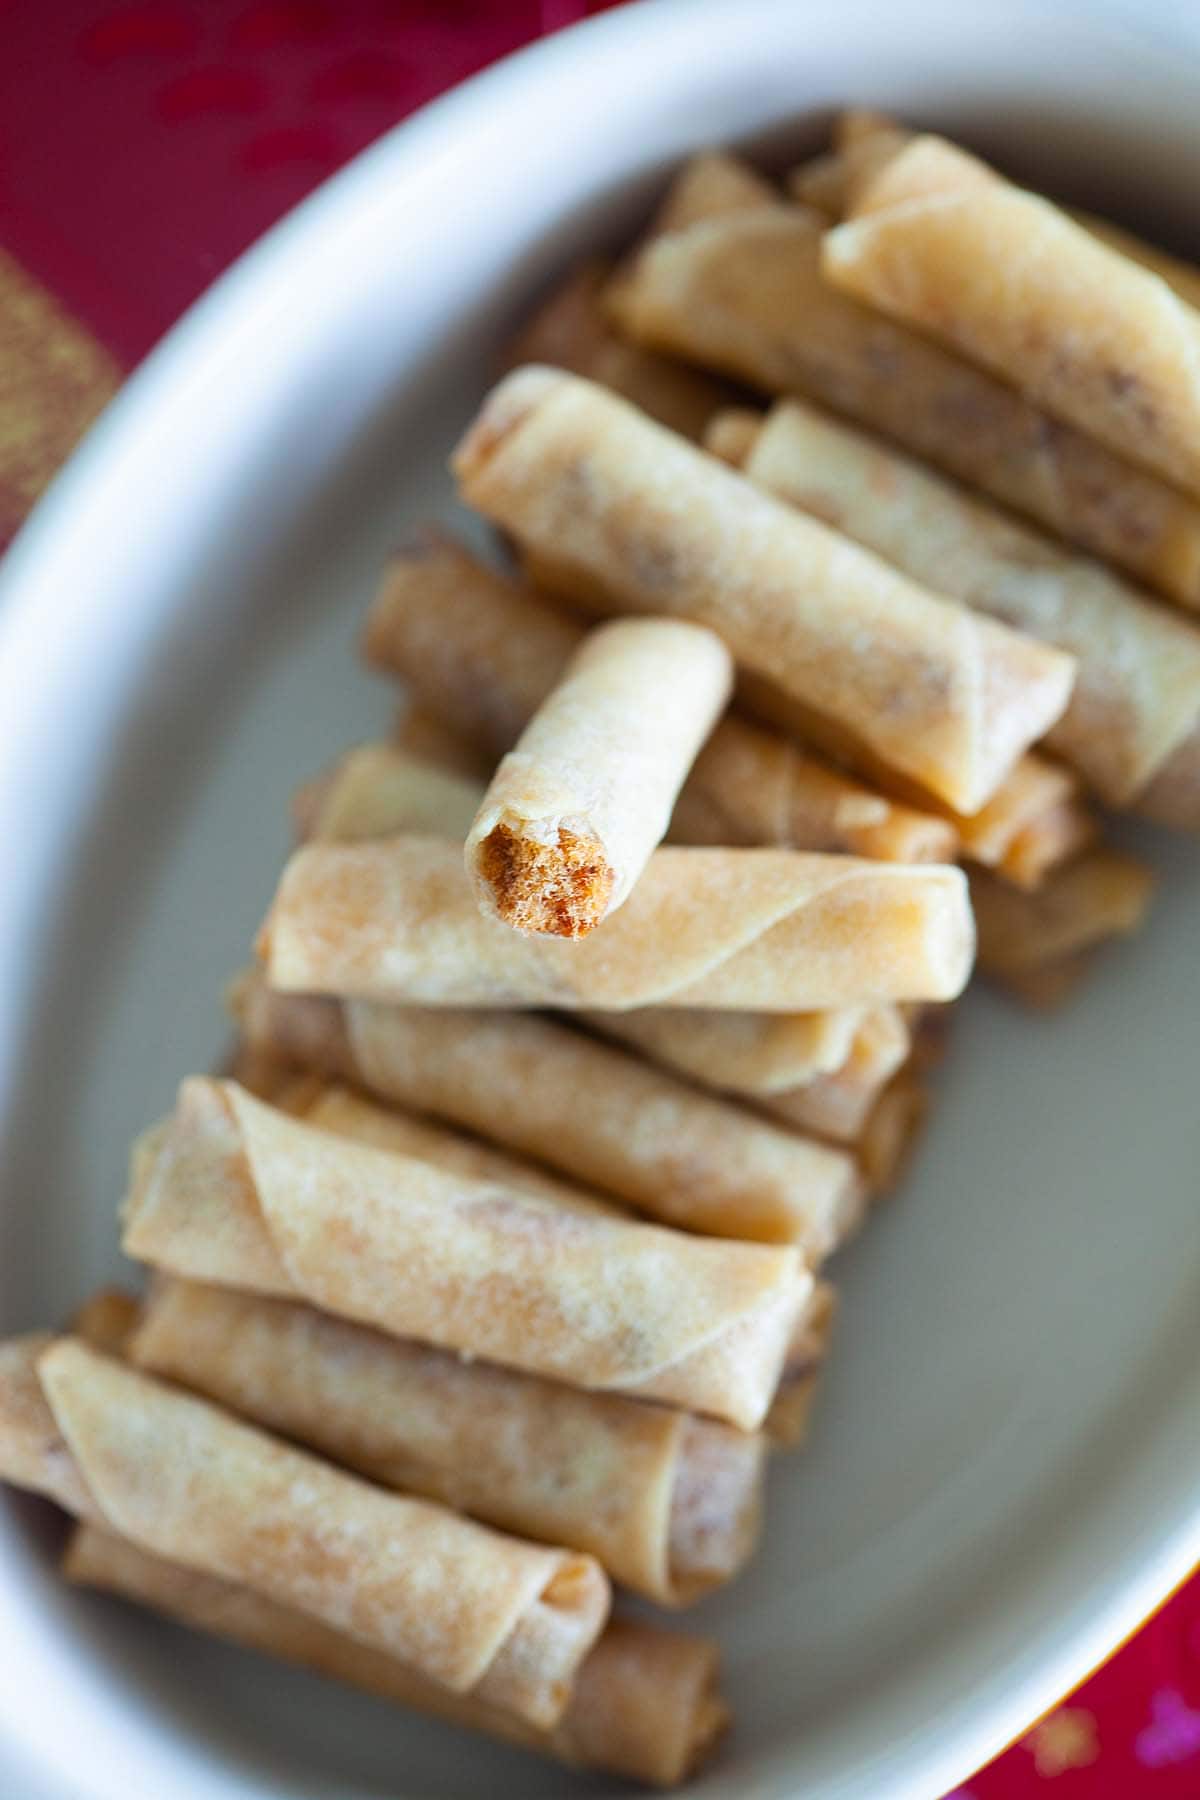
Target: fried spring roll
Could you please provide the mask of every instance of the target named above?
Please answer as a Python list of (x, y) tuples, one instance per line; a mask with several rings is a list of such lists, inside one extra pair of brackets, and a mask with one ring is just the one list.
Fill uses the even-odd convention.
[(714, 1642), (630, 1620), (612, 1620), (579, 1668), (566, 1709), (555, 1727), (542, 1731), (472, 1695), (460, 1695), (415, 1673), (410, 1666), (298, 1612), (236, 1585), (158, 1557), (109, 1532), (87, 1524), (74, 1531), (62, 1562), (65, 1579), (155, 1610), (184, 1625), (350, 1685), (388, 1701), (574, 1765), (591, 1767), (664, 1788), (676, 1786), (701, 1766), (727, 1727), (730, 1713), (718, 1690), (718, 1652)]
[(451, 837), (464, 837), (474, 819), (480, 797), (479, 785), (466, 776), (454, 773), (432, 761), (399, 751), (394, 744), (363, 744), (340, 758), (333, 768), (300, 788), (292, 800), (293, 820), (299, 839), (353, 841), (389, 835), (396, 817), (403, 817), (406, 829), (442, 833)]
[[(552, 608), (484, 566), (445, 535), (429, 534), (393, 557), (368, 619), (363, 645), (369, 661), (407, 680), (421, 703), (491, 760), (508, 749), (558, 678), (584, 633)], [(948, 824), (924, 803), (899, 803), (853, 780), (779, 735), (728, 716), (718, 723), (687, 779), (673, 816), (670, 835), (674, 841), (761, 844), (906, 862), (953, 860), (957, 841)], [(465, 766), (461, 746), (448, 745), (449, 763), (459, 771)], [(405, 744), (420, 754), (428, 747), (406, 730)]]
[[(883, 445), (809, 407), (790, 401), (773, 408), (745, 460), (746, 476), (786, 501), (830, 521), (922, 580), (936, 570), (945, 589), (959, 600), (1070, 650), (1078, 663), (1071, 704), (1046, 739), (1112, 805), (1128, 804), (1200, 734), (1200, 632), (1095, 562), (1082, 559)], [(1193, 804), (1200, 824), (1200, 789)]]
[(495, 772), (466, 836), (466, 868), (484, 911), (523, 932), (571, 938), (587, 935), (625, 902), (669, 824), (673, 807), (692, 763), (728, 700), (732, 685), (732, 663), (725, 645), (712, 631), (677, 620), (618, 620), (592, 631)]
[(614, 333), (600, 299), (611, 275), (607, 265), (594, 259), (576, 267), (542, 304), (518, 335), (505, 358), (507, 367), (534, 361), (562, 367), (585, 376), (624, 396), (657, 421), (689, 438), (698, 438), (714, 412), (729, 400), (730, 386), (683, 363), (628, 343)]
[(716, 629), (739, 660), (845, 727), (888, 763), (966, 812), (984, 804), (1021, 753), (1061, 715), (1071, 691), (1073, 660), (925, 591), (813, 519), (804, 519), (758, 494), (736, 474), (597, 386), (563, 372), (532, 366), (509, 375), (491, 394), (451, 459), (464, 498), (517, 537), (536, 577), (555, 590), (617, 611), (682, 614)]
[(436, 1006), (483, 1006), (615, 1010), (652, 1006), (786, 1012), (895, 1001), (953, 999), (969, 978), (974, 933), (961, 871), (940, 865), (901, 865), (766, 849), (663, 848), (655, 852), (630, 898), (600, 933), (579, 942), (521, 936), (479, 912), (463, 867), (461, 849), (449, 840), (409, 835), (369, 843), (306, 845), (288, 862), (257, 944), (270, 981), (278, 989)]
[[(4, 1345), (6, 1379), (0, 1387), (0, 1473), (160, 1556), (253, 1589), (397, 1658), (458, 1694), (472, 1693), (539, 1726), (553, 1726), (568, 1701), (575, 1670), (603, 1627), (609, 1604), (608, 1582), (594, 1559), (503, 1536), (427, 1502), (381, 1491), (69, 1338)], [(20, 1404), (9, 1408), (13, 1389), (21, 1390)]]
[(874, 1199), (890, 1192), (899, 1182), (906, 1172), (927, 1119), (930, 1101), (929, 1090), (916, 1070), (904, 1069), (885, 1089), (868, 1115), (858, 1141), (857, 1150), (864, 1175)]
[(137, 1156), (125, 1216), (127, 1252), (170, 1273), (311, 1304), (356, 1322), (592, 1390), (659, 1399), (753, 1430), (764, 1420), (795, 1330), (813, 1283), (795, 1249), (694, 1237), (600, 1211), (557, 1203), (527, 1191), (451, 1174), (428, 1163), (333, 1136), (255, 1100), (231, 1084), (197, 1076), (183, 1083), (176, 1112)]
[(1040, 409), (1005, 383), (828, 286), (819, 271), (824, 218), (803, 208), (780, 206), (702, 223), (647, 245), (610, 298), (619, 326), (635, 340), (735, 376), (766, 393), (805, 396), (890, 439), (1104, 560), (1110, 561), (1184, 605), (1200, 606), (1200, 506), (1162, 480)]
[(1078, 774), (1044, 757), (1032, 753), (1023, 758), (992, 802), (973, 817), (956, 821), (966, 858), (989, 867), (1019, 887), (1032, 890), (1050, 871), (1086, 847), (1095, 839), (1098, 828), (1095, 815), (1081, 796)]
[(795, 1128), (848, 1144), (857, 1143), (881, 1094), (907, 1059), (911, 1048), (911, 1034), (898, 1012), (881, 1010), (868, 1014), (846, 1062), (840, 1068), (792, 1090), (776, 1093), (759, 1101), (768, 1113)]
[(970, 883), (980, 931), (980, 968), (1032, 1004), (1053, 1005), (1065, 998), (1089, 968), (1092, 953), (1107, 940), (1137, 931), (1152, 897), (1154, 878), (1149, 868), (1134, 858), (1102, 847), (1083, 856), (1056, 873), (1032, 894), (1021, 893), (980, 873)]
[(623, 1013), (588, 1013), (581, 1016), (588, 1027), (638, 1049), (653, 1061), (717, 1090), (757, 1098), (786, 1093), (835, 1074), (855, 1058), (865, 1061), (890, 1060), (896, 1040), (907, 1044), (908, 1032), (898, 1008), (887, 1007), (789, 1015), (677, 1012), (653, 1009)]
[[(814, 1261), (830, 1253), (857, 1224), (862, 1199), (851, 1159), (825, 1146), (800, 1143), (743, 1110), (550, 1019), (509, 1014), (410, 1009), (275, 993), (254, 976), (238, 985), (232, 1000), (250, 1045), (330, 1077), (348, 1080), (392, 1103), (432, 1114), (548, 1165), (588, 1188), (610, 1194), (668, 1224), (714, 1236), (800, 1244)], [(654, 1120), (654, 1130), (630, 1131), (630, 1119)], [(437, 1161), (428, 1144), (415, 1153)]]
[(833, 284), (947, 342), (972, 360), (992, 369), (1051, 413), (1194, 493), (1200, 490), (1200, 318), (1161, 278), (1104, 244), (1050, 203), (1007, 183), (984, 165), (941, 139), (922, 136), (895, 155), (854, 195), (851, 219), (828, 234), (821, 267)]
[(111, 1287), (99, 1290), (81, 1306), (70, 1321), (70, 1333), (107, 1354), (118, 1356), (124, 1353), (125, 1347), (140, 1318), (141, 1309), (139, 1301), (125, 1290)]
[(597, 1395), (388, 1337), (296, 1304), (188, 1282), (160, 1281), (152, 1291), (128, 1354), (138, 1367), (184, 1386), (380, 1484), (435, 1500), (520, 1536), (587, 1551), (624, 1585), (668, 1606), (684, 1605), (731, 1578), (751, 1553), (758, 1532), (766, 1446), (763, 1437), (645, 1402)]
[(719, 150), (709, 150), (689, 158), (672, 180), (647, 229), (647, 237), (653, 237), (686, 229), (700, 220), (727, 215), (740, 215), (748, 210), (776, 205), (779, 201), (779, 191), (765, 176), (741, 159)]

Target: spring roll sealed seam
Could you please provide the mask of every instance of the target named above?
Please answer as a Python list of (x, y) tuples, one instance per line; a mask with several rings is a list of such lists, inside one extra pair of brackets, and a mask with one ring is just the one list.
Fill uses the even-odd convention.
[(896, 154), (854, 197), (853, 217), (829, 234), (822, 259), (826, 276), (838, 286), (946, 340), (971, 359), (989, 366), (1055, 414), (1194, 493), (1200, 488), (1200, 317), (1158, 276), (1101, 242), (1049, 202), (1011, 185), (975, 159), (934, 137), (921, 137)]
[(714, 1642), (630, 1620), (612, 1620), (580, 1667), (565, 1713), (551, 1730), (539, 1730), (517, 1716), (422, 1678), (404, 1663), (248, 1589), (160, 1558), (104, 1530), (85, 1524), (73, 1533), (62, 1563), (65, 1579), (156, 1610), (184, 1625), (353, 1686), (385, 1700), (574, 1765), (596, 1768), (666, 1788), (685, 1780), (709, 1754), (728, 1725), (729, 1711), (718, 1690), (718, 1649)]
[(842, 1153), (800, 1140), (623, 1052), (545, 1018), (514, 1014), (403, 1008), (274, 993), (257, 977), (241, 983), (236, 1004), (248, 1042), (326, 1075), (351, 1081), (390, 1102), (417, 1108), (506, 1146), (676, 1227), (717, 1236), (799, 1244), (814, 1262), (829, 1254), (853, 1227), (862, 1201), (853, 1162)]
[(1100, 558), (1116, 564), (1186, 606), (1200, 605), (1200, 507), (1177, 489), (1034, 405), (1005, 382), (828, 286), (819, 272), (824, 219), (805, 208), (781, 208), (703, 223), (647, 246), (611, 301), (624, 329), (639, 341), (731, 373), (767, 393), (803, 395), (890, 439)]
[(674, 802), (697, 752), (729, 697), (733, 670), (727, 649), (714, 633), (676, 620), (623, 620), (591, 632), (492, 779), (466, 839), (466, 866), (483, 909), (519, 930), (575, 938), (594, 929), (626, 900), (654, 848), (666, 833)]
[(567, 1209), (527, 1193), (453, 1176), (415, 1160), (339, 1139), (268, 1108), (232, 1086), (197, 1077), (188, 1080), (153, 1165), (136, 1179), (127, 1202), (125, 1244), (129, 1252), (173, 1273), (312, 1303), (357, 1322), (590, 1389), (661, 1399), (754, 1430), (764, 1416), (813, 1282), (794, 1249), (696, 1238), (590, 1211)]
[(592, 1394), (383, 1335), (293, 1303), (182, 1281), (159, 1280), (129, 1352), (137, 1367), (186, 1387), (381, 1484), (430, 1498), (522, 1536), (589, 1552), (628, 1587), (667, 1605), (683, 1605), (731, 1576), (753, 1547), (766, 1445), (760, 1437), (642, 1402)]
[(382, 842), (305, 846), (289, 860), (257, 945), (271, 985), (282, 990), (433, 1005), (610, 1009), (662, 1006), (785, 1012), (894, 1001), (954, 998), (969, 976), (974, 938), (961, 870), (940, 865), (900, 865), (787, 851), (662, 848), (655, 852), (628, 902), (600, 932), (578, 943), (520, 936), (478, 912), (455, 844), (410, 834)]
[(1200, 729), (1200, 632), (1100, 565), (1069, 554), (1056, 544), (892, 450), (803, 404), (788, 401), (773, 408), (751, 448), (744, 468), (748, 478), (789, 502), (836, 524), (921, 580), (936, 572), (945, 590), (963, 602), (1068, 650), (1077, 660), (1076, 686), (1065, 714), (1048, 734), (1047, 742), (1111, 804), (1128, 804)]
[[(608, 1583), (593, 1559), (509, 1539), (422, 1501), (386, 1495), (229, 1417), (209, 1405), (134, 1372), (73, 1338), (38, 1347), (27, 1377), (39, 1383), (45, 1408), (40, 1438), (21, 1449), (22, 1418), (4, 1417), (0, 1438), (3, 1472), (151, 1550), (256, 1589), (391, 1653), (459, 1693), (471, 1690), (542, 1725), (552, 1725), (567, 1701), (574, 1669), (601, 1629), (608, 1609)], [(30, 1479), (32, 1458), (44, 1464)]]
[(919, 588), (849, 541), (754, 494), (740, 477), (589, 382), (534, 365), (510, 375), (489, 397), (451, 460), (465, 499), (518, 537), (535, 570), (550, 573), (553, 588), (624, 611), (674, 613), (710, 625), (724, 637), (737, 658), (845, 725), (887, 761), (966, 812), (983, 805), (1020, 753), (1062, 713), (1074, 676), (1071, 659)]

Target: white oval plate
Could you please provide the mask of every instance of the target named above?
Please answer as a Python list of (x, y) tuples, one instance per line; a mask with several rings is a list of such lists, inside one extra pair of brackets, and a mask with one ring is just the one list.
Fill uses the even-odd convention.
[[(744, 0), (668, 4), (607, 15), (494, 69), (396, 131), (282, 224), (201, 302), (133, 380), (42, 504), (5, 564), (0, 612), (0, 1090), (3, 1094), (0, 1328), (54, 1320), (118, 1266), (114, 1217), (128, 1140), (222, 1044), (219, 984), (243, 959), (286, 847), (288, 790), (340, 746), (385, 727), (390, 695), (355, 669), (354, 633), (388, 540), (407, 522), (449, 501), (443, 456), (486, 386), (498, 346), (541, 282), (578, 250), (631, 223), (668, 166), (694, 145), (766, 134), (803, 148), (822, 111), (851, 98), (960, 131), (1069, 197), (1105, 202), (1145, 229), (1200, 225), (1194, 65), (1055, 9), (842, 0), (832, 9)], [(811, 1450), (774, 1471), (766, 1547), (747, 1578), (696, 1616), (723, 1637), (739, 1726), (726, 1754), (694, 1791), (722, 1800), (931, 1800), (1018, 1733), (1129, 1631), (1200, 1556), (1200, 1246), (1196, 1227), (1197, 859), (1192, 846), (1153, 846), (1172, 876), (1145, 938), (1118, 952), (1072, 1011), (1042, 1024), (975, 996), (964, 1009), (928, 1149), (906, 1191), (841, 1263), (845, 1308)], [(549, 1768), (60, 1590), (45, 1511), (12, 1501), (0, 1517), (0, 1789), (44, 1800), (316, 1796), (541, 1797), (614, 1792), (614, 1783)]]

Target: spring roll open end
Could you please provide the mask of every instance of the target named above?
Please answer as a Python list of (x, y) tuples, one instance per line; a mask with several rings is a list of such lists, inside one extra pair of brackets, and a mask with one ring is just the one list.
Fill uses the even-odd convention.
[(543, 835), (500, 821), (485, 836), (477, 849), (479, 877), (501, 920), (521, 932), (569, 938), (583, 937), (599, 924), (609, 909), (616, 877), (598, 838), (560, 825)]

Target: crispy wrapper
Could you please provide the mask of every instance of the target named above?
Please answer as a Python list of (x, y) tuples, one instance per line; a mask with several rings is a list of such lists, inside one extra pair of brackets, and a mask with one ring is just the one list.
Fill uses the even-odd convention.
[(236, 1585), (161, 1558), (109, 1532), (87, 1524), (74, 1531), (62, 1563), (65, 1579), (156, 1610), (184, 1625), (346, 1683), (388, 1701), (568, 1763), (600, 1769), (666, 1789), (684, 1781), (707, 1758), (728, 1725), (729, 1711), (718, 1690), (718, 1652), (714, 1642), (630, 1620), (612, 1620), (579, 1668), (566, 1709), (554, 1728), (543, 1731), (471, 1694), (464, 1695), (422, 1677), (407, 1664), (305, 1615)]
[(899, 1008), (883, 1007), (789, 1015), (682, 1012), (652, 1009), (621, 1013), (582, 1014), (583, 1023), (602, 1034), (633, 1046), (653, 1061), (720, 1091), (756, 1098), (785, 1093), (836, 1073), (855, 1057), (869, 1057), (882, 1047), (892, 1029), (908, 1038)]
[(166, 1280), (155, 1285), (129, 1352), (135, 1365), (196, 1392), (385, 1486), (431, 1498), (518, 1535), (590, 1552), (616, 1580), (662, 1604), (681, 1606), (731, 1578), (751, 1553), (758, 1532), (766, 1445), (763, 1437), (645, 1402), (593, 1394), (386, 1336), (296, 1304), (199, 1284)]
[(764, 175), (740, 159), (721, 150), (710, 150), (694, 155), (685, 162), (673, 178), (647, 229), (646, 236), (651, 238), (688, 228), (698, 221), (720, 216), (742, 214), (748, 210), (776, 205), (779, 200), (778, 190)]
[(739, 660), (845, 727), (891, 765), (966, 812), (984, 804), (1019, 755), (1061, 715), (1074, 678), (1071, 658), (940, 599), (817, 522), (790, 512), (753, 490), (741, 477), (598, 387), (564, 372), (531, 366), (509, 376), (492, 393), (451, 459), (464, 498), (517, 537), (535, 576), (556, 591), (611, 610), (683, 615), (715, 628)]
[(898, 1010), (879, 1009), (866, 1014), (847, 1061), (838, 1069), (790, 1091), (779, 1092), (759, 1101), (770, 1114), (795, 1128), (848, 1144), (858, 1143), (873, 1108), (889, 1082), (906, 1061), (912, 1046), (912, 1034)]
[(1052, 876), (1034, 893), (1025, 894), (980, 872), (970, 880), (979, 929), (980, 969), (1034, 1004), (1053, 1005), (1066, 998), (1089, 967), (1091, 954), (1106, 941), (1138, 930), (1153, 894), (1154, 874), (1139, 860), (1104, 847), (1087, 853)]
[(463, 837), (473, 822), (480, 798), (479, 783), (439, 765), (438, 759), (405, 751), (391, 743), (360, 745), (343, 756), (329, 769), (300, 788), (293, 797), (292, 810), (297, 836), (303, 840), (353, 841), (384, 836), (394, 830), (393, 819), (403, 817), (406, 829)]
[(904, 1068), (883, 1091), (866, 1119), (858, 1141), (857, 1149), (866, 1182), (874, 1199), (891, 1192), (906, 1173), (928, 1117), (931, 1095), (916, 1068)]
[[(802, 1144), (743, 1110), (549, 1019), (513, 1015), (412, 1009), (274, 993), (255, 977), (241, 984), (234, 999), (248, 1039), (264, 1052), (367, 1087), (390, 1102), (420, 1108), (509, 1146), (676, 1226), (713, 1235), (798, 1243), (815, 1259), (830, 1253), (856, 1223), (861, 1199), (849, 1158), (824, 1146)], [(407, 1120), (411, 1153), (463, 1173), (500, 1174), (499, 1165), (482, 1163), (491, 1146), (467, 1144), (446, 1132), (440, 1145), (424, 1121)], [(540, 1170), (509, 1158), (508, 1178), (525, 1186), (551, 1179)], [(653, 1118), (655, 1130), (630, 1132), (631, 1118)], [(776, 1079), (787, 1069), (786, 1057), (773, 1065)], [(590, 1097), (586, 1109), (576, 1103), (581, 1091)]]
[(310, 1303), (353, 1321), (589, 1389), (661, 1399), (754, 1430), (765, 1416), (813, 1282), (794, 1248), (702, 1239), (587, 1208), (571, 1207), (513, 1187), (461, 1177), (409, 1157), (342, 1139), (263, 1104), (231, 1085), (196, 1076), (183, 1084), (176, 1112), (150, 1150), (138, 1157), (124, 1217), (128, 1253), (174, 1274)]
[[(78, 1339), (19, 1340), (4, 1347), (6, 1380), (0, 1393), (0, 1469), (6, 1478), (48, 1494), (69, 1510), (154, 1552), (255, 1590), (392, 1655), (457, 1693), (471, 1693), (542, 1726), (554, 1725), (569, 1697), (575, 1669), (602, 1629), (608, 1609), (608, 1583), (594, 1559), (508, 1538), (427, 1502), (381, 1491), (94, 1350)], [(24, 1403), (11, 1410), (8, 1403), (23, 1349)]]
[[(416, 740), (407, 719), (403, 742), (419, 754), (431, 754), (425, 720), (429, 712), (444, 718), (459, 738), (444, 741), (444, 760), (457, 771), (473, 769), (468, 743), (488, 765), (507, 750), (544, 695), (535, 694), (536, 682), (545, 681), (548, 694), (584, 633), (548, 605), (481, 564), (448, 537), (429, 535), (417, 546), (394, 556), (366, 624), (365, 651), (371, 662), (407, 679), (421, 703)], [(898, 802), (842, 773), (789, 739), (728, 716), (718, 723), (687, 778), (672, 818), (669, 837), (678, 842), (777, 846), (906, 862), (953, 860), (957, 840), (949, 824), (920, 799)], [(518, 645), (526, 647), (527, 663), (513, 656)]]
[(668, 1224), (717, 1236), (800, 1244), (814, 1261), (829, 1253), (856, 1224), (862, 1199), (851, 1159), (824, 1146), (799, 1143), (737, 1106), (706, 1094), (632, 1056), (547, 1019), (520, 1015), (411, 1009), (275, 993), (252, 977), (234, 997), (249, 1042), (330, 1077), (350, 1080), (389, 1101), (436, 1115), (559, 1170), (588, 1188), (611, 1194)]
[(857, 297), (947, 342), (973, 361), (991, 368), (1052, 413), (1195, 493), (1200, 489), (1200, 317), (1159, 277), (1100, 241), (1049, 202), (1006, 183), (983, 164), (942, 140), (922, 136), (900, 151), (852, 195), (853, 215), (826, 239), (822, 266), (829, 280)]
[(1129, 804), (1181, 748), (1200, 735), (1200, 632), (1099, 564), (1077, 556), (882, 444), (803, 404), (785, 401), (771, 411), (744, 464), (747, 477), (783, 499), (828, 521), (923, 581), (937, 574), (944, 590), (968, 605), (1070, 651), (1077, 661), (1076, 685), (1066, 713), (1046, 741), (1111, 804)]
[(617, 620), (590, 633), (493, 776), (466, 837), (466, 867), (483, 910), (521, 931), (571, 938), (585, 936), (622, 905), (666, 832), (679, 790), (732, 690), (732, 662), (722, 640), (707, 629), (674, 619)]
[(360, 844), (309, 844), (291, 856), (256, 946), (272, 986), (279, 989), (434, 1006), (551, 1007), (597, 1011), (653, 1006), (787, 1012), (893, 1001), (954, 998), (969, 978), (974, 931), (961, 871), (941, 865), (901, 865), (769, 849), (662, 848), (654, 853), (628, 902), (598, 932), (579, 942), (519, 935), (478, 911), (455, 843), (413, 834)]
[[(1200, 508), (1187, 496), (1070, 425), (1058, 421), (993, 375), (831, 288), (820, 274), (824, 218), (810, 209), (779, 206), (702, 223), (647, 245), (610, 299), (621, 328), (639, 342), (726, 372), (769, 394), (802, 395), (892, 439), (900, 445), (1185, 605), (1200, 606)], [(989, 254), (989, 268), (1004, 265)]]
[(659, 422), (685, 436), (698, 439), (713, 412), (729, 401), (730, 386), (682, 362), (625, 342), (613, 330), (600, 298), (610, 279), (610, 267), (598, 259), (578, 265), (550, 294), (508, 348), (506, 367), (537, 361), (571, 370), (621, 394)]
[(107, 1287), (97, 1291), (77, 1311), (70, 1320), (70, 1332), (95, 1348), (113, 1356), (123, 1355), (128, 1341), (140, 1320), (141, 1304), (137, 1298), (126, 1291), (115, 1287)]

